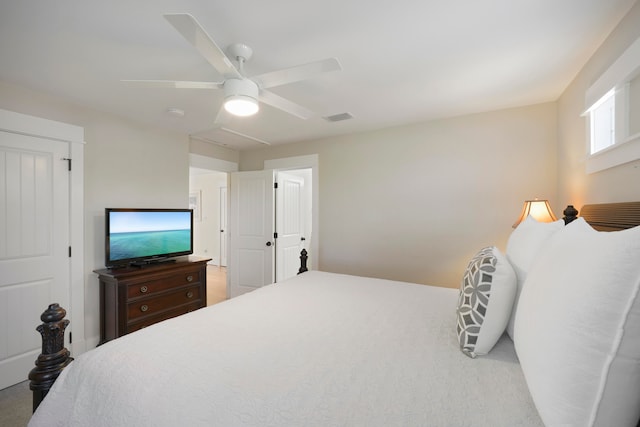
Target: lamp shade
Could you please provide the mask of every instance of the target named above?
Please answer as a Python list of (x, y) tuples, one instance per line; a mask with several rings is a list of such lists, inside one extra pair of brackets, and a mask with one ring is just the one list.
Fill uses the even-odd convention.
[(527, 216), (531, 215), (535, 219), (540, 222), (552, 222), (557, 220), (550, 207), (548, 200), (540, 200), (537, 199), (533, 200), (525, 200), (522, 211), (517, 221), (513, 224), (513, 228), (517, 227)]

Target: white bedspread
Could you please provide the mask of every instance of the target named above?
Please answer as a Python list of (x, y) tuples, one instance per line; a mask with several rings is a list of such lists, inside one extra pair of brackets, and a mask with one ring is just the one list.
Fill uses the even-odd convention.
[(457, 290), (312, 271), (300, 276), (124, 336), (79, 356), (67, 367), (30, 421), (29, 427), (76, 426), (323, 426), (541, 426), (510, 340), (504, 336), (488, 356), (471, 359), (460, 353), (455, 335)]

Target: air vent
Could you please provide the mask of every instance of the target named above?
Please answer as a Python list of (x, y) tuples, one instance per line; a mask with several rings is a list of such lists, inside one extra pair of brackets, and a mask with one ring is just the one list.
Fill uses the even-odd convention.
[(329, 116), (322, 117), (327, 121), (331, 122), (335, 122), (342, 121), (352, 119), (353, 117), (350, 113), (346, 112), (345, 113), (341, 113)]

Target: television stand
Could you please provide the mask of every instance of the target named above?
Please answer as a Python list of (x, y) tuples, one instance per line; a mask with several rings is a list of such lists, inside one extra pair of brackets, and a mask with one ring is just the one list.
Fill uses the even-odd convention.
[(120, 268), (94, 270), (98, 275), (100, 290), (100, 325), (101, 329), (100, 344), (150, 325), (206, 306), (206, 266), (210, 258), (191, 257), (171, 258), (172, 262), (146, 265), (142, 268), (129, 266)]

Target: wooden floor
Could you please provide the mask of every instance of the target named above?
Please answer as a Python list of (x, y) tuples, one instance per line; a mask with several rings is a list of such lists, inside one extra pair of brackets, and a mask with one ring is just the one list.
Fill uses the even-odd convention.
[(221, 267), (213, 265), (207, 265), (207, 305), (209, 306), (227, 299), (226, 267)]

